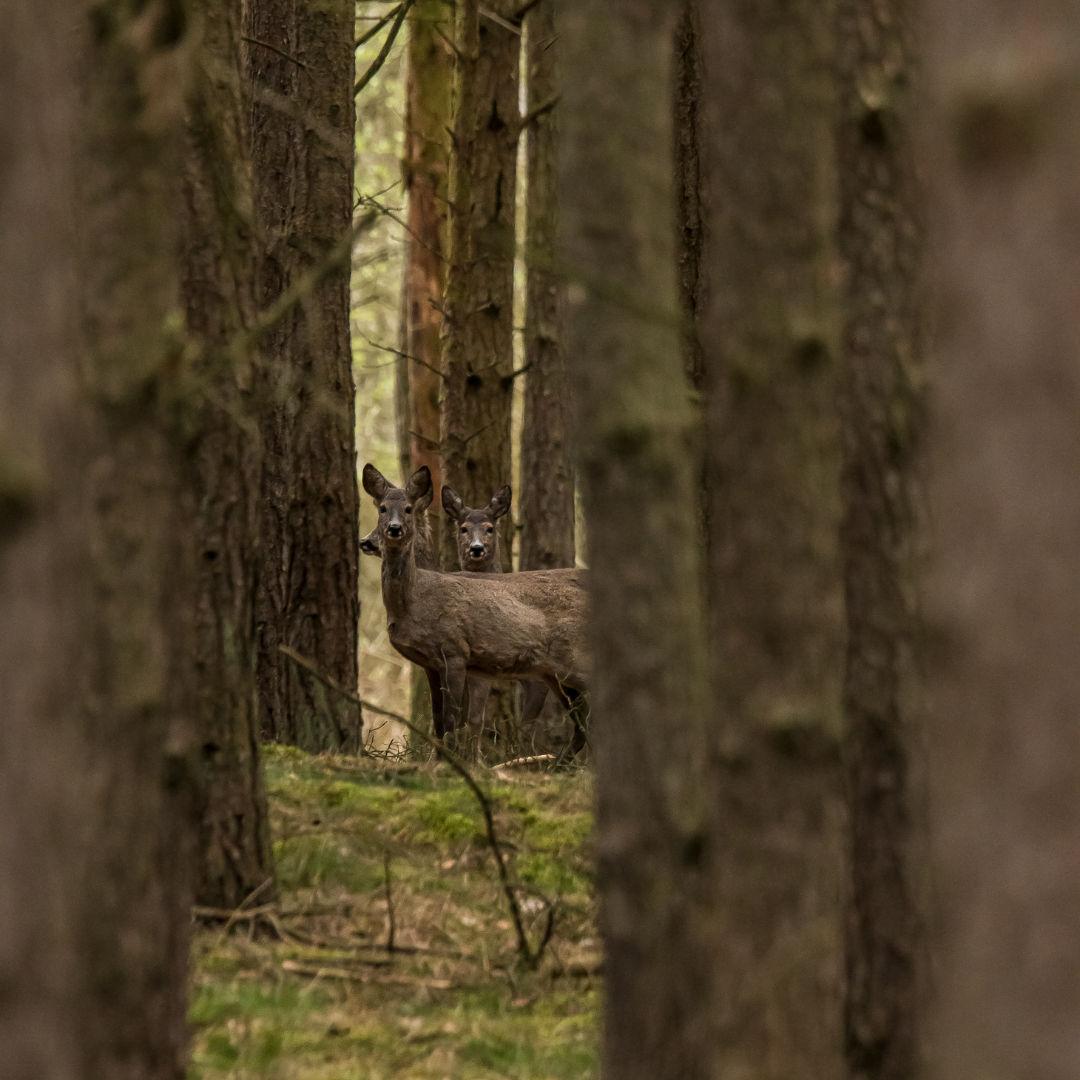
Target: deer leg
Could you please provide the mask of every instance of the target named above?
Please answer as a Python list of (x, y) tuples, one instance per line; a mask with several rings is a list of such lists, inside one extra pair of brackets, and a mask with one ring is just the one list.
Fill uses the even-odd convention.
[(474, 675), (467, 678), (468, 705), (467, 713), (469, 727), (482, 732), (486, 706), (490, 690), (490, 683), (485, 679)]
[(549, 687), (556, 695), (574, 725), (574, 734), (569, 749), (569, 757), (576, 756), (587, 744), (587, 700), (583, 692), (573, 688), (564, 686), (556, 680), (546, 681)]
[(468, 701), (468, 691), (466, 675), (466, 665), (464, 659), (455, 657), (445, 660), (442, 676), (444, 696), (444, 722), (445, 736), (449, 742), (467, 715)]
[(528, 680), (521, 683), (522, 692), (521, 705), (521, 722), (523, 729), (531, 725), (539, 716), (542, 710), (548, 694), (548, 687), (544, 682), (536, 680)]
[(443, 738), (445, 730), (444, 705), (444, 697), (439, 674), (435, 669), (424, 668), (431, 694), (433, 723), (435, 735), (439, 739)]

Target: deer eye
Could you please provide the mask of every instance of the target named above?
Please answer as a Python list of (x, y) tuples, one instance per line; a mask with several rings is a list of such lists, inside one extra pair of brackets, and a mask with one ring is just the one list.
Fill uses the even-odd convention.
[(492, 526), (488, 526), (486, 531), (489, 535), (493, 533), (494, 531), (494, 527)]
[(411, 514), (413, 509), (411, 506), (406, 506), (405, 511), (406, 514)]
[(383, 505), (379, 507), (379, 512), (382, 513), (386, 513), (386, 507), (387, 506)]
[(466, 534), (468, 530), (466, 526), (462, 526), (460, 530), (461, 534)]

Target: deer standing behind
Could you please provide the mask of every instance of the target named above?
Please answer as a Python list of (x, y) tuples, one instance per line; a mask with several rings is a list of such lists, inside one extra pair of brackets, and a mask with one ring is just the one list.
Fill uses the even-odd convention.
[(572, 749), (575, 753), (585, 745), (583, 718), (587, 680), (587, 652), (585, 643), (587, 592), (584, 572), (575, 569), (532, 571), (514, 574), (482, 573), (446, 574), (416, 566), (416, 507), (431, 497), (431, 477), (426, 466), (412, 475), (404, 489), (392, 486), (370, 462), (363, 469), (363, 486), (379, 508), (378, 545), (382, 553), (382, 588), (390, 641), (401, 655), (425, 669), (431, 690), (436, 735), (449, 741), (468, 712), (468, 674), (497, 679), (541, 679), (568, 711), (576, 727)]
[[(511, 509), (512, 491), (510, 485), (505, 485), (494, 494), (486, 507), (482, 509), (468, 508), (454, 490), (448, 486), (442, 487), (441, 498), (444, 513), (457, 523), (457, 541), (459, 564), (462, 571), (478, 573), (502, 573), (502, 567), (497, 522)], [(546, 685), (540, 680), (522, 681), (523, 695), (520, 721), (522, 728), (528, 728), (540, 714), (548, 693)], [(487, 701), (490, 693), (490, 685), (475, 677), (470, 677), (468, 724), (478, 730), (482, 729)]]

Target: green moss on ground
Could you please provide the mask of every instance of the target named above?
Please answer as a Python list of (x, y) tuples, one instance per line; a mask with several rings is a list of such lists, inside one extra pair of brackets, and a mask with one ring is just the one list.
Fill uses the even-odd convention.
[[(309, 755), (273, 745), (264, 751), (281, 900), (271, 912), (285, 939), (241, 919), (239, 933), (204, 926), (195, 933), (191, 1019), (194, 1035), (192, 1080), (263, 1077), (279, 1080), (386, 1080), (398, 1078), (561, 1080), (596, 1076), (600, 984), (591, 852), (591, 792), (587, 773), (476, 772), (495, 799), (497, 830), (507, 845), (533, 941), (541, 936), (549, 905), (557, 912), (553, 940), (537, 972), (524, 969), (516, 955), (514, 933), (484, 836), (482, 815), (471, 793), (452, 772), (432, 765), (389, 765), (368, 759)], [(385, 867), (389, 858), (396, 948), (387, 953), (388, 923)]]

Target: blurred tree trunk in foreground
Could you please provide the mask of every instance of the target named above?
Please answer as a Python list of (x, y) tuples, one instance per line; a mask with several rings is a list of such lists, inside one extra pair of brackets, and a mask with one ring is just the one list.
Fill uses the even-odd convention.
[(558, 216), (556, 160), (558, 138), (556, 68), (561, 46), (556, 32), (555, 0), (542, 0), (525, 16), (527, 113), (536, 116), (527, 127), (526, 281), (524, 357), (525, 373), (524, 410), (521, 440), (521, 477), (518, 512), (521, 526), (519, 568), (526, 571), (574, 566), (575, 559), (574, 528), (574, 485), (570, 441), (570, 403), (564, 344), (565, 283), (552, 271)]
[(709, 596), (716, 722), (711, 734), (710, 875), (703, 916), (711, 944), (712, 983), (700, 1005), (712, 1060), (707, 1075), (836, 1080), (846, 1074), (843, 1032), (843, 910), (846, 834), (841, 760), (844, 627), (841, 554), (839, 549), (841, 441), (836, 402), (839, 367), (834, 253), (835, 195), (831, 11), (813, 0), (731, 0), (701, 7), (703, 69), (702, 142), (710, 196), (705, 225), (709, 292), (703, 334), (708, 416)]
[(262, 460), (253, 395), (259, 391), (257, 343), (246, 340), (255, 319), (256, 255), (252, 226), (254, 210), (244, 102), (240, 85), (240, 0), (192, 0), (189, 10), (198, 17), (202, 38), (189, 94), (186, 165), (183, 175), (183, 227), (181, 247), (181, 285), (189, 334), (203, 352), (198, 369), (200, 408), (192, 415), (194, 451), (194, 545), (200, 581), (194, 597), (193, 684), (190, 689), (200, 750), (200, 867), (194, 891), (198, 904), (233, 909), (258, 888), (261, 902), (274, 899), (268, 812), (259, 766), (259, 719), (255, 680), (256, 633), (254, 608), (259, 569), (259, 519)]
[(353, 206), (354, 78), (354, 4), (340, 0), (314, 5), (292, 0), (245, 0), (246, 71), (253, 97), (251, 134), (257, 210), (257, 233), (262, 244), (258, 305), (264, 311), (318, 270), (333, 270), (267, 334), (266, 373), (261, 422), (264, 455), (261, 535), (262, 551), (256, 617), (259, 634), (257, 676), (263, 736), (316, 752), (339, 744), (342, 730), (354, 745), (359, 736), (358, 710), (299, 670), (277, 651), (285, 644), (312, 658), (322, 669), (346, 687), (356, 686), (358, 605), (358, 494), (355, 457), (354, 391), (349, 322), (350, 238)]
[(839, 0), (836, 7), (840, 94), (837, 134), (840, 253), (845, 265), (845, 313), (842, 401), (844, 438), (842, 543), (848, 636), (844, 694), (851, 881), (847, 925), (846, 1045), (852, 1076), (869, 1080), (907, 1080), (915, 1075), (917, 1050), (916, 1026), (920, 932), (911, 862), (913, 781), (908, 752), (915, 744), (911, 655), (914, 525), (909, 493), (919, 405), (915, 371), (918, 363), (917, 270), (919, 247), (908, 97), (912, 77), (909, 0)]
[(183, 13), (173, 4), (85, 9), (61, 0), (5, 5), (0, 43), (0, 139), (0, 297), (0, 640), (0, 1035), (0, 1077), (184, 1077), (186, 984), (190, 921), (188, 788), (190, 763), (181, 722), (187, 635), (184, 598), (193, 587), (180, 541), (182, 451), (176, 436), (176, 373), (183, 344), (169, 320), (176, 307), (175, 189), (187, 62)]
[(692, 525), (697, 494), (691, 452), (695, 428), (676, 330), (677, 304), (672, 179), (671, 45), (674, 31), (673, 6), (660, 0), (589, 0), (560, 9), (564, 132), (560, 182), (563, 247), (572, 275), (567, 307), (567, 356), (576, 394), (579, 468), (584, 487), (590, 561), (593, 737), (598, 777), (598, 851), (606, 974), (603, 1074), (620, 1080), (704, 1077), (697, 1040), (705, 959), (690, 922), (703, 857), (712, 839), (702, 837), (700, 770), (707, 695), (697, 531)]
[[(451, 221), (443, 368), (446, 377), (442, 406), (443, 483), (452, 486), (468, 506), (481, 507), (511, 478), (511, 418), (513, 358), (513, 265), (515, 246), (516, 148), (520, 125), (518, 101), (519, 35), (479, 13), (475, 0), (463, 0), (457, 6), (455, 42), (459, 53), (456, 63), (450, 189)], [(441, 562), (444, 568), (457, 569), (456, 535), (451, 522), (443, 526)], [(502, 561), (510, 567), (514, 527), (508, 514), (500, 526)], [(500, 16), (506, 14), (499, 5), (492, 5)]]
[(927, 43), (931, 117), (928, 161), (934, 162), (937, 288), (943, 313), (936, 380), (930, 508), (936, 531), (936, 563), (927, 592), (935, 649), (929, 756), (932, 787), (933, 869), (939, 900), (935, 972), (937, 995), (930, 1076), (944, 1080), (1066, 1079), (1080, 1075), (1080, 668), (1080, 497), (1080, 238), (1080, 86), (1075, 78), (1080, 4), (1011, 5), (985, 0), (935, 0), (927, 5), (920, 38)]

